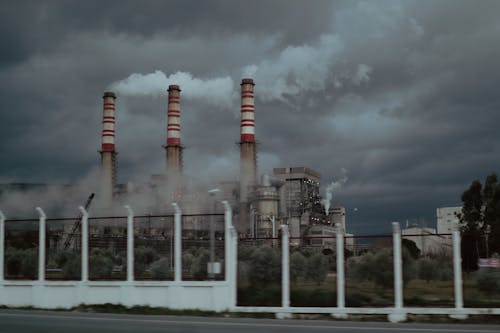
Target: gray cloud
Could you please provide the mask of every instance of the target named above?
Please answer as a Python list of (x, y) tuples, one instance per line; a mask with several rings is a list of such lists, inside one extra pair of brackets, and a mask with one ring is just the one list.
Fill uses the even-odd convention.
[(273, 166), (304, 165), (322, 172), (324, 185), (340, 178), (342, 168), (349, 170), (349, 180), (334, 196), (333, 203), (358, 208), (358, 225), (368, 232), (387, 230), (388, 221), (422, 217), (432, 225), (436, 206), (459, 204), (460, 194), (470, 181), (499, 169), (500, 135), (495, 125), (500, 122), (500, 99), (498, 91), (500, 49), (498, 45), (500, 4), (496, 1), (482, 1), (481, 5), (467, 1), (315, 1), (307, 4), (301, 1), (273, 1), (244, 3), (228, 1), (136, 2), (29, 1), (1, 6), (0, 41), (7, 46), (0, 57), (1, 154), (0, 177), (1, 181), (74, 182), (85, 177), (98, 163), (102, 92), (112, 84), (137, 75), (156, 74), (160, 79), (154, 87), (154, 96), (138, 96), (138, 90), (117, 89), (117, 141), (120, 181), (132, 179), (146, 180), (150, 174), (163, 173), (167, 85), (176, 79), (182, 81), (182, 142), (186, 145), (185, 158), (186, 172), (199, 178), (236, 177), (239, 168), (236, 142), (239, 134), (238, 84), (243, 75), (253, 75), (256, 82), (256, 116), (260, 171), (270, 172)]

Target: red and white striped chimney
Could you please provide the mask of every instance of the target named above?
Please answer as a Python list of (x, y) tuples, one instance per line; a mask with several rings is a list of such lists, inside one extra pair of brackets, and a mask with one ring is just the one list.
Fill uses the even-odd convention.
[(168, 89), (167, 130), (167, 139), (165, 149), (166, 149), (167, 167), (167, 175), (171, 184), (173, 183), (177, 183), (178, 179), (182, 172), (182, 150), (180, 134), (181, 126), (180, 117), (181, 113), (180, 108), (180, 87), (177, 85), (170, 85)]
[(103, 96), (103, 122), (101, 152), (101, 175), (100, 202), (103, 208), (109, 208), (112, 203), (114, 189), (116, 182), (116, 162), (115, 139), (115, 103), (116, 95), (112, 92), (105, 92)]
[(247, 78), (242, 79), (241, 88), (241, 142), (255, 142), (255, 131), (254, 108), (254, 84), (253, 79)]
[(254, 103), (254, 84), (253, 79), (246, 78), (241, 81), (241, 115), (240, 138), (240, 201), (238, 231), (244, 233), (248, 233), (251, 228), (251, 221), (249, 213), (250, 208), (250, 204), (253, 200), (252, 195), (257, 184), (257, 160), (255, 134)]
[(167, 139), (167, 146), (180, 146), (180, 89), (178, 85), (170, 85), (168, 89), (168, 110)]
[(105, 92), (103, 96), (103, 118), (102, 141), (102, 152), (110, 152), (115, 151), (115, 103), (116, 95), (112, 92)]

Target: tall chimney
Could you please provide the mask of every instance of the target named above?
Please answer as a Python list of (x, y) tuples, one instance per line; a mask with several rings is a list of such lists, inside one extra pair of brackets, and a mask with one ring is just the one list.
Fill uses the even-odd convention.
[(255, 133), (254, 106), (254, 84), (253, 79), (246, 78), (241, 81), (241, 110), (240, 155), (240, 200), (239, 223), (239, 232), (248, 233), (250, 225), (249, 217), (250, 199), (250, 195), (257, 183), (257, 163)]
[(165, 148), (166, 149), (167, 169), (167, 176), (170, 183), (176, 183), (182, 172), (182, 151), (183, 147), (181, 146), (180, 137), (180, 93), (181, 91), (178, 85), (170, 85), (168, 89), (168, 107), (167, 114), (168, 118), (167, 129), (167, 140)]
[(105, 207), (111, 204), (113, 196), (113, 192), (116, 182), (116, 161), (115, 140), (115, 103), (116, 95), (112, 92), (105, 92), (103, 96), (103, 121), (101, 154), (101, 202)]

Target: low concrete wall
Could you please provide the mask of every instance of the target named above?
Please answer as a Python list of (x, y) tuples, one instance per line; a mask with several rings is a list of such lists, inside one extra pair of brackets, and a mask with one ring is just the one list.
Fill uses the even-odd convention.
[(52, 281), (41, 284), (37, 281), (6, 281), (0, 287), (0, 305), (15, 307), (30, 306), (38, 308), (53, 309), (59, 308), (68, 309), (81, 304), (102, 304), (109, 303), (130, 306), (141, 306), (164, 307), (175, 309), (197, 309), (211, 311), (223, 311), (233, 308), (230, 283), (213, 281), (187, 282), (121, 282), (56, 282)]

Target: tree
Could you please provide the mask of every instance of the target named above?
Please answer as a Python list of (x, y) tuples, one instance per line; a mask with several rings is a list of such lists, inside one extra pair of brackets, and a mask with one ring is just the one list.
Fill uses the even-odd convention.
[(161, 258), (161, 259), (154, 261), (151, 265), (151, 275), (154, 280), (163, 280), (168, 278), (171, 277), (171, 273), (168, 258)]
[(292, 254), (290, 258), (290, 278), (293, 283), (295, 283), (299, 278), (303, 278), (305, 275), (307, 262), (306, 258), (299, 252), (297, 251), (293, 253)]
[(157, 252), (153, 247), (148, 247), (142, 246), (134, 249), (134, 273), (136, 277), (140, 277), (146, 270), (151, 264), (153, 262), (159, 259), (159, 256)]
[(478, 269), (477, 262), (480, 256), (489, 256), (493, 253), (500, 252), (500, 186), (496, 174), (492, 173), (485, 178), (484, 188), (479, 180), (475, 180), (466, 191), (462, 195), (463, 206), (462, 211), (459, 215), (461, 225), (462, 239), (462, 264), (465, 271), (470, 272)]
[(497, 184), (495, 188), (495, 192), (493, 196), (493, 199), (490, 205), (489, 216), (490, 220), (488, 221), (490, 228), (490, 233), (488, 238), (489, 252), (490, 255), (494, 253), (500, 254), (500, 184)]
[(90, 279), (110, 279), (112, 272), (114, 264), (113, 263), (113, 256), (110, 250), (106, 250), (95, 248), (91, 250), (89, 258), (89, 275)]
[(462, 195), (462, 200), (463, 204), (462, 211), (459, 217), (461, 225), (462, 239), (461, 243), (462, 261), (463, 268), (467, 273), (478, 269), (477, 263), (479, 256), (479, 236), (481, 235), (483, 199), (482, 196), (482, 183), (478, 180), (474, 180), (470, 186)]
[(309, 257), (307, 261), (307, 266), (306, 277), (311, 280), (315, 282), (319, 285), (324, 281), (327, 275), (328, 271), (328, 261), (326, 257), (320, 253), (316, 253)]
[(251, 255), (249, 276), (249, 280), (253, 285), (264, 286), (278, 282), (280, 277), (280, 267), (281, 261), (279, 256), (277, 252), (272, 248), (268, 246), (261, 246)]

